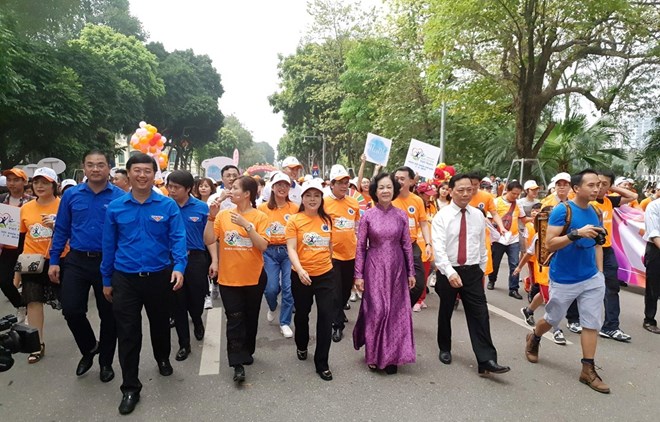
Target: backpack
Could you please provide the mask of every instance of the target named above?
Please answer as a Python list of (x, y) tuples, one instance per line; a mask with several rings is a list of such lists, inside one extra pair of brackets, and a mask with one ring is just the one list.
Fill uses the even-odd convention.
[[(537, 262), (539, 266), (539, 271), (543, 272), (543, 267), (549, 267), (552, 258), (555, 252), (551, 252), (547, 249), (545, 240), (547, 235), (547, 229), (550, 212), (539, 212), (535, 218), (534, 223), (534, 227), (537, 233), (538, 237), (535, 247), (535, 254)], [(563, 203), (566, 209), (565, 223), (559, 236), (563, 236), (567, 234), (570, 227), (572, 216), (572, 210), (568, 203)], [(590, 203), (589, 205), (593, 208), (597, 215), (600, 223), (603, 224), (602, 211), (597, 207)]]

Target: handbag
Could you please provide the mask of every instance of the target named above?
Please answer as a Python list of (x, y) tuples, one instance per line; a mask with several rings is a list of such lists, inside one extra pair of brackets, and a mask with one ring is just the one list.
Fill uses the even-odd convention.
[(517, 205), (515, 201), (511, 204), (511, 205), (508, 211), (505, 215), (501, 217), (502, 222), (505, 230), (509, 231), (511, 228), (513, 220), (513, 214)]
[(18, 272), (22, 274), (39, 274), (43, 272), (45, 263), (45, 259), (44, 255), (38, 254), (19, 254), (15, 268), (15, 272)]

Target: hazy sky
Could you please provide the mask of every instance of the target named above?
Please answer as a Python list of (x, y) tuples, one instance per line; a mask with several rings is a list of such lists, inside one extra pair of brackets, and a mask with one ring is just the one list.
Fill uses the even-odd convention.
[(278, 89), (277, 66), (279, 53), (286, 55), (293, 54), (311, 19), (306, 12), (306, 0), (183, 0), (130, 0), (131, 12), (139, 18), (150, 35), (149, 41), (162, 42), (168, 51), (179, 49), (193, 49), (195, 54), (208, 54), (221, 77), (221, 81), (225, 92), (220, 100), (220, 109), (226, 115), (233, 114), (253, 133), (255, 142), (267, 141), (275, 148), (279, 139), (284, 133), (281, 116), (274, 114), (266, 98)]

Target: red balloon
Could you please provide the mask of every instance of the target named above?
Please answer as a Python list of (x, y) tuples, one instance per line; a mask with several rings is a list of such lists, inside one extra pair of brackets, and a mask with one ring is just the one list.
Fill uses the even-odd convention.
[(162, 135), (159, 133), (155, 133), (153, 137), (156, 141), (157, 142), (161, 139)]
[(153, 146), (152, 147), (156, 145), (157, 143), (157, 139), (156, 141), (155, 137), (152, 137), (150, 141), (149, 139), (149, 145)]

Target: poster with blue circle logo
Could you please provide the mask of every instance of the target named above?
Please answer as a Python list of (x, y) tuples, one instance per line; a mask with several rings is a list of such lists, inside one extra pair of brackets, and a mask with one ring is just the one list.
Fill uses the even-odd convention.
[(391, 140), (368, 132), (367, 140), (366, 140), (364, 153), (367, 161), (383, 166), (387, 165), (391, 148), (392, 142)]

